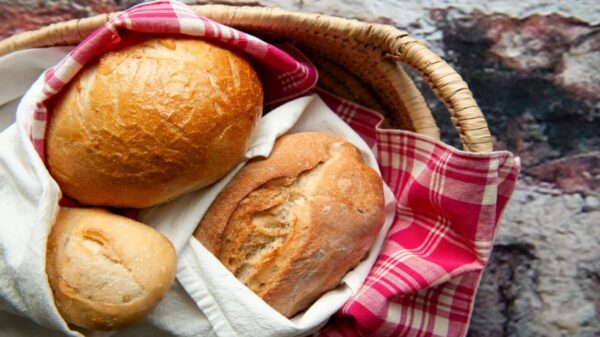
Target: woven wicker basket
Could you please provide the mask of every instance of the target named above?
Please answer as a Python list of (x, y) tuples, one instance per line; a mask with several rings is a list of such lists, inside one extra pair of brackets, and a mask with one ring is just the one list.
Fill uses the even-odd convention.
[[(263, 38), (292, 41), (310, 58), (319, 70), (319, 83), (321, 87), (347, 99), (384, 113), (391, 127), (413, 131), (439, 139), (439, 130), (421, 93), (399, 63), (407, 65), (423, 77), (446, 106), (465, 150), (472, 152), (488, 152), (492, 150), (491, 136), (484, 117), (465, 82), (449, 65), (419, 41), (409, 35), (390, 26), (373, 24), (322, 15), (297, 13), (273, 8), (251, 7), (234, 7), (218, 5), (192, 6), (195, 12), (227, 25), (240, 29)], [(93, 17), (54, 24), (35, 31), (18, 34), (0, 42), (0, 56), (15, 51), (29, 48), (76, 44), (115, 14), (104, 14)]]

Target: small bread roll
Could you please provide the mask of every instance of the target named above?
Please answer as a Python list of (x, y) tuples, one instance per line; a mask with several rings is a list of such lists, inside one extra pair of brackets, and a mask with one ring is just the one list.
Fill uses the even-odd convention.
[(120, 48), (102, 55), (99, 60), (86, 65), (61, 93), (51, 109), (51, 117), (47, 137), (47, 151), (48, 169), (64, 193), (85, 205), (140, 208), (148, 207), (171, 200), (183, 194), (211, 184), (229, 172), (242, 158), (249, 144), (263, 107), (263, 94), (260, 80), (250, 63), (237, 53), (211, 43), (191, 38), (145, 38), (134, 36), (126, 38)]
[(133, 324), (146, 316), (165, 294), (174, 281), (176, 270), (176, 253), (168, 239), (152, 228), (136, 221), (99, 209), (61, 208), (47, 243), (46, 270), (57, 308), (61, 315), (68, 322), (86, 328), (96, 330), (112, 330)]
[(385, 216), (382, 178), (365, 163), (360, 153), (351, 143), (330, 134), (315, 132), (306, 132), (283, 136), (277, 140), (269, 157), (252, 161), (242, 168), (209, 208), (195, 232), (195, 237), (210, 251), (243, 283), (284, 316), (290, 317), (307, 308), (323, 293), (337, 286), (345, 274), (362, 260), (372, 245), (384, 221)]

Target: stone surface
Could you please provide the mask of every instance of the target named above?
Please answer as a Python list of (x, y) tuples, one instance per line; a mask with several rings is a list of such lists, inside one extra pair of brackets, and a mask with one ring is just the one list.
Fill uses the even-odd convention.
[(598, 306), (600, 298), (600, 211), (597, 206), (599, 200), (594, 197), (585, 198), (578, 194), (567, 194), (557, 189), (520, 183), (504, 215), (491, 258), (482, 280), (470, 328), (470, 336), (557, 336), (597, 336), (600, 331), (600, 320)]
[[(298, 11), (315, 12), (393, 25), (420, 38), (458, 70), (468, 83), (488, 120), (497, 148), (512, 150), (521, 157), (523, 165), (522, 179), (504, 215), (493, 253), (483, 277), (475, 306), (469, 334), (474, 337), (485, 336), (600, 336), (600, 153), (600, 6), (597, 1), (585, 0), (566, 2), (535, 0), (509, 1), (445, 0), (372, 0), (327, 0), (239, 0), (197, 1), (191, 0), (187, 3), (216, 3), (275, 6)], [(0, 38), (55, 22), (123, 9), (140, 2), (135, 0), (95, 0), (90, 2), (57, 0), (0, 0)], [(420, 80), (416, 78), (438, 120), (444, 141), (459, 146), (444, 108)]]
[(499, 148), (506, 148), (518, 154), (522, 159), (525, 173), (530, 173), (532, 168), (546, 161), (582, 154), (600, 148), (600, 94), (595, 88), (600, 86), (600, 36), (597, 25), (591, 25), (582, 21), (554, 14), (546, 16), (536, 15), (520, 19), (501, 14), (488, 15), (481, 12), (465, 13), (457, 9), (436, 9), (431, 12), (436, 19), (436, 24), (443, 32), (443, 46), (447, 59), (464, 76), (486, 116)]
[(530, 175), (543, 181), (555, 183), (559, 187), (565, 192), (570, 193), (580, 192), (588, 194), (600, 191), (600, 152), (590, 152), (545, 162), (529, 170)]
[(22, 0), (16, 1), (4, 0), (0, 0), (0, 39), (21, 32), (36, 29), (51, 23), (59, 22), (77, 18), (82, 18), (97, 14), (115, 11), (118, 5), (113, 1), (107, 0), (81, 1), (70, 1), (62, 0), (56, 1), (34, 0)]

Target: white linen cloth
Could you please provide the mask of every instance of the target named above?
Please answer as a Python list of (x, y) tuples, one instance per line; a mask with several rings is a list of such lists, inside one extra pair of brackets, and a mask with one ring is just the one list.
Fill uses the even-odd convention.
[[(357, 291), (374, 263), (394, 215), (395, 202), (391, 192), (386, 186), (385, 191), (387, 217), (384, 226), (368, 256), (359, 266), (347, 274), (339, 287), (325, 294), (306, 311), (289, 320), (278, 313), (242, 284), (211, 254), (191, 235), (209, 205), (247, 160), (257, 156), (269, 156), (275, 138), (283, 134), (304, 131), (325, 131), (346, 139), (358, 147), (369, 165), (379, 172), (373, 153), (362, 139), (315, 95), (298, 98), (279, 107), (262, 118), (243, 162), (225, 177), (210, 187), (187, 194), (171, 202), (142, 210), (138, 219), (157, 229), (169, 238), (178, 252), (177, 281), (153, 312), (141, 323), (134, 327), (113, 333), (102, 333), (70, 329), (55, 308), (45, 272), (46, 241), (57, 213), (60, 190), (35, 151), (19, 118), (32, 102), (33, 93), (40, 89), (40, 81), (31, 84), (43, 70), (59, 61), (71, 49), (63, 47), (27, 50), (0, 57), (0, 131), (11, 122), (16, 100), (29, 88), (18, 106), (16, 123), (8, 126), (0, 135), (0, 309), (32, 319), (41, 325), (54, 329), (71, 336), (91, 335), (136, 336), (140, 334), (162, 336), (245, 336), (249, 337), (307, 335), (315, 331)], [(10, 323), (10, 336), (47, 335), (48, 331), (41, 327), (34, 331), (22, 328), (21, 320), (12, 320), (3, 314), (0, 321)], [(0, 328), (0, 337), (5, 329)]]

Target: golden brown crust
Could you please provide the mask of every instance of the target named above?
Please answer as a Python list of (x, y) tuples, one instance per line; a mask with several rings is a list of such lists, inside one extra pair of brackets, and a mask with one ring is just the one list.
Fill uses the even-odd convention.
[(142, 319), (161, 299), (174, 281), (176, 269), (176, 255), (173, 246), (163, 235), (144, 224), (98, 209), (61, 208), (47, 243), (46, 270), (57, 308), (65, 321), (86, 328), (98, 330), (111, 330), (130, 325)]
[(125, 46), (117, 51), (104, 54), (98, 61), (87, 66), (72, 80), (53, 108), (47, 143), (48, 167), (64, 193), (85, 204), (118, 207), (147, 207), (170, 200), (182, 194), (210, 184), (224, 175), (242, 159), (262, 110), (262, 88), (257, 75), (250, 64), (242, 57), (228, 50), (200, 40), (181, 38), (134, 39), (125, 41)]
[(360, 262), (372, 244), (384, 220), (383, 182), (378, 174), (365, 164), (358, 150), (345, 140), (325, 133), (307, 132), (283, 136), (278, 139), (269, 158), (251, 161), (239, 172), (212, 204), (194, 234), (236, 277), (283, 315), (290, 317), (305, 309), (324, 292), (337, 286), (345, 274)]

